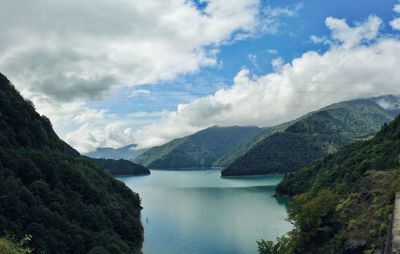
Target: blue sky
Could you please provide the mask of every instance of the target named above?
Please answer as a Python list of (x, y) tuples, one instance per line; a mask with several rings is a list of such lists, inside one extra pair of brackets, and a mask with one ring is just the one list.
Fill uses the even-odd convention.
[[(400, 6), (397, 0), (309, 0), (305, 1), (275, 0), (238, 0), (233, 2), (225, 0), (190, 1), (178, 0), (169, 1), (155, 0), (150, 1), (100, 0), (93, 9), (94, 1), (66, 1), (56, 5), (50, 0), (39, 0), (22, 9), (23, 0), (6, 0), (0, 14), (0, 24), (4, 35), (0, 40), (0, 70), (9, 77), (23, 94), (34, 102), (39, 112), (50, 117), (59, 135), (80, 151), (86, 152), (101, 146), (117, 147), (137, 142), (141, 148), (157, 145), (213, 125), (246, 125), (269, 126), (290, 120), (308, 112), (341, 100), (399, 92), (400, 78), (396, 71), (399, 55)], [(14, 9), (24, 13), (18, 16), (10, 15)]]
[[(193, 74), (181, 75), (175, 79), (155, 84), (145, 84), (136, 88), (140, 90), (149, 90), (151, 94), (142, 94), (133, 98), (123, 98), (124, 91), (117, 91), (116, 100), (107, 98), (101, 101), (93, 102), (92, 106), (99, 109), (106, 108), (113, 112), (121, 114), (139, 111), (175, 110), (179, 103), (186, 103), (203, 96), (214, 93), (217, 89), (230, 86), (234, 77), (244, 67), (249, 69), (252, 75), (262, 75), (272, 71), (271, 61), (279, 56), (287, 62), (302, 55), (305, 51), (314, 50), (321, 52), (327, 51), (328, 46), (313, 44), (310, 40), (310, 35), (329, 36), (330, 32), (325, 25), (325, 18), (333, 17), (346, 19), (350, 24), (362, 21), (370, 15), (375, 14), (383, 19), (386, 24), (383, 28), (384, 31), (391, 32), (391, 28), (387, 24), (395, 15), (392, 10), (397, 1), (361, 0), (345, 1), (347, 0), (323, 1), (318, 0), (298, 1), (279, 0), (281, 1), (262, 1), (261, 9), (268, 5), (274, 8), (281, 8), (298, 9), (295, 16), (287, 17), (280, 17), (277, 21), (278, 31), (272, 33), (268, 32), (250, 39), (232, 42), (219, 48), (218, 59), (220, 65), (202, 68)], [(250, 59), (250, 55), (256, 56), (255, 62)], [(205, 4), (200, 5), (203, 9)]]

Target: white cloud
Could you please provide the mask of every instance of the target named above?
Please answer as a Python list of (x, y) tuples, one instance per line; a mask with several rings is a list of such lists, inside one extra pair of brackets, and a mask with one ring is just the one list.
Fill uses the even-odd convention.
[(320, 44), (329, 45), (333, 45), (334, 43), (329, 39), (325, 36), (320, 37), (315, 35), (311, 35), (310, 38), (310, 42), (314, 44)]
[(248, 59), (249, 61), (252, 65), (257, 67), (258, 66), (257, 59), (257, 55), (255, 54), (250, 53), (249, 55), (248, 53)]
[(136, 142), (137, 130), (140, 127), (144, 125), (149, 125), (158, 119), (167, 115), (168, 111), (154, 112), (140, 112), (119, 114), (100, 110), (86, 109), (73, 118), (73, 122), (76, 124), (80, 124), (79, 128), (75, 129), (67, 134), (65, 138), (66, 141), (81, 152), (85, 153), (94, 150), (99, 147), (111, 147), (118, 148)]
[(94, 99), (104, 95), (104, 91), (113, 86), (123, 84), (132, 85), (172, 79), (180, 74), (197, 71), (200, 67), (213, 65), (217, 63), (216, 57), (218, 46), (231, 40), (235, 34), (253, 33), (258, 23), (259, 0), (238, 0), (228, 4), (223, 0), (208, 1), (205, 10), (197, 10), (191, 1), (178, 0), (166, 1), (160, 0), (150, 1), (110, 0), (88, 1), (70, 0), (55, 3), (51, 0), (26, 1), (22, 0), (4, 0), (0, 12), (0, 27), (2, 34), (0, 41), (0, 69), (15, 82), (19, 89), (43, 93), (63, 101), (69, 101), (73, 98), (85, 96)]
[(400, 30), (400, 18), (397, 18), (393, 19), (390, 23), (391, 27), (395, 30)]
[(273, 69), (275, 72), (279, 72), (283, 69), (284, 63), (284, 62), (283, 58), (279, 57), (277, 58), (276, 58), (271, 61), (271, 66), (272, 64)]
[[(139, 125), (126, 117), (114, 116), (106, 111), (90, 109), (89, 104), (92, 100), (107, 99), (122, 85), (133, 88), (131, 96), (148, 93), (143, 90), (134, 90), (138, 84), (172, 80), (183, 74), (197, 72), (201, 67), (213, 66), (217, 69), (223, 62), (218, 59), (219, 46), (239, 40), (257, 36), (263, 33), (276, 31), (276, 27), (266, 27), (266, 23), (278, 24), (277, 18), (294, 14), (291, 9), (279, 9), (269, 8), (268, 13), (261, 13), (261, 0), (237, 0), (233, 1), (219, 0), (207, 0), (205, 8), (199, 11), (191, 0), (152, 0), (107, 0), (89, 1), (71, 0), (67, 1), (39, 0), (34, 1), (14, 0), (4, 0), (0, 9), (0, 70), (8, 76), (22, 93), (34, 102), (39, 112), (50, 117), (56, 129), (70, 130), (82, 125), (77, 131), (70, 133), (67, 139), (79, 150), (91, 149), (97, 145), (122, 145), (132, 143), (130, 130), (125, 138), (113, 138), (112, 135), (100, 134), (101, 130), (112, 130), (106, 126), (119, 121), (135, 125)], [(120, 124), (121, 129), (119, 133), (124, 134), (128, 124)], [(141, 117), (138, 122), (145, 121)], [(93, 121), (100, 126), (94, 126)]]
[(394, 12), (399, 13), (400, 13), (400, 4), (396, 4), (393, 9)]
[(382, 24), (382, 20), (377, 16), (371, 15), (365, 22), (361, 23), (354, 27), (350, 27), (347, 23), (345, 19), (338, 19), (330, 17), (326, 18), (326, 26), (330, 29), (332, 33), (332, 37), (342, 43), (342, 47), (350, 48), (356, 46), (365, 41), (370, 41), (374, 39), (378, 36), (379, 30)]
[(267, 49), (267, 53), (270, 54), (277, 54), (280, 52), (276, 49), (270, 48), (271, 49)]
[(129, 97), (133, 97), (141, 95), (149, 95), (152, 93), (148, 90), (144, 89), (137, 89), (133, 90), (129, 96)]
[(279, 18), (284, 17), (292, 17), (297, 16), (298, 12), (302, 9), (303, 5), (301, 4), (297, 4), (292, 6), (286, 7), (273, 7), (269, 5), (266, 5), (262, 11), (260, 16), (262, 17), (259, 21), (259, 22), (258, 26), (260, 31), (265, 32), (274, 33), (278, 32), (281, 26), (282, 26), (282, 22), (280, 22)]
[[(311, 111), (338, 101), (363, 97), (367, 97), (393, 93), (400, 94), (400, 74), (397, 69), (400, 64), (400, 40), (395, 38), (377, 38), (377, 33), (380, 21), (377, 17), (370, 17), (366, 22), (360, 23), (354, 27), (349, 27), (344, 21), (331, 18), (327, 20), (328, 27), (333, 31), (333, 36), (340, 41), (324, 53), (310, 51), (282, 66), (278, 72), (273, 72), (259, 77), (251, 78), (248, 70), (244, 69), (238, 73), (231, 88), (218, 90), (213, 96), (204, 97), (187, 104), (183, 104), (179, 106), (177, 111), (170, 113), (161, 120), (143, 128), (136, 136), (136, 141), (143, 147), (161, 144), (175, 138), (183, 136), (213, 125), (250, 125), (269, 126), (293, 119)], [(362, 45), (361, 40), (374, 40)]]

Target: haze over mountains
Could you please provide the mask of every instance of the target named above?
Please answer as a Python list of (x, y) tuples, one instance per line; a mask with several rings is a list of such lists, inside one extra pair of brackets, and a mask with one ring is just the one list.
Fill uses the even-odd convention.
[(132, 160), (136, 158), (139, 155), (147, 150), (148, 149), (136, 149), (137, 145), (135, 144), (131, 144), (117, 149), (109, 147), (100, 147), (98, 148), (94, 151), (87, 153), (85, 153), (85, 155), (92, 158), (105, 159), (113, 159), (117, 160), (119, 159)]

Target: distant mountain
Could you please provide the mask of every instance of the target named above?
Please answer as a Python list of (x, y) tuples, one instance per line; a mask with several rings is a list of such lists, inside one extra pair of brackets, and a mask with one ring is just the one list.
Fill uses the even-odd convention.
[(143, 241), (143, 227), (140, 220), (140, 197), (102, 168), (89, 161), (60, 139), (53, 130), (51, 123), (48, 118), (39, 115), (31, 102), (23, 99), (6, 77), (0, 73), (0, 235), (6, 233), (18, 242), (26, 236), (32, 236), (27, 247), (32, 248), (34, 253), (140, 253)]
[(290, 172), (298, 169), (304, 166), (311, 161), (324, 157), (335, 152), (339, 148), (356, 140), (366, 139), (374, 135), (380, 128), (383, 124), (392, 120), (396, 114), (400, 113), (398, 105), (400, 98), (392, 95), (388, 95), (369, 99), (361, 99), (337, 103), (306, 115), (286, 125), (281, 126), (279, 131), (273, 131), (262, 140), (253, 144), (247, 145), (248, 149), (244, 153), (225, 168), (222, 172), (222, 176), (259, 175)]
[(137, 145), (136, 144), (132, 144), (119, 148), (115, 149), (110, 147), (100, 147), (95, 150), (95, 151), (87, 153), (85, 155), (91, 158), (96, 158), (111, 159), (120, 160), (118, 159), (132, 160), (136, 158), (139, 155), (147, 150), (148, 149), (136, 149)]
[(400, 116), (393, 121), (384, 125), (374, 138), (364, 141), (358, 141), (343, 147), (338, 152), (323, 159), (312, 162), (303, 168), (293, 173), (288, 174), (278, 186), (277, 192), (295, 197), (289, 211), (289, 218), (296, 227), (286, 238), (282, 238), (277, 246), (264, 245), (262, 253), (272, 253), (267, 250), (281, 245), (280, 251), (276, 253), (383, 253), (387, 233), (393, 213), (393, 204), (396, 193), (400, 191)]
[(174, 169), (195, 168), (210, 167), (222, 156), (231, 152), (236, 148), (248, 142), (264, 130), (264, 129), (256, 127), (241, 127), (237, 126), (229, 127), (216, 127), (208, 128), (186, 137), (174, 140), (164, 145), (152, 148), (137, 157), (134, 162), (144, 165), (149, 168), (160, 169)]
[(121, 159), (117, 160), (111, 159), (100, 159), (88, 158), (88, 159), (107, 170), (113, 175), (130, 175), (134, 176), (143, 175), (150, 175), (150, 170), (143, 166), (139, 164), (134, 163), (130, 161)]

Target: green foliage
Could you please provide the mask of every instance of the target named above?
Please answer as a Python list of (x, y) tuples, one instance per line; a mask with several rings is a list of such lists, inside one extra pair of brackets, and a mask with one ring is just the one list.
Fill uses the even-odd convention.
[(345, 145), (357, 140), (365, 139), (375, 134), (383, 124), (393, 119), (395, 111), (388, 111), (380, 107), (376, 102), (377, 98), (372, 98), (338, 103), (309, 114), (285, 126), (284, 131), (277, 131), (258, 142), (225, 168), (222, 172), (222, 176), (251, 175), (256, 175), (278, 173), (283, 173), (295, 171), (305, 166), (312, 161), (317, 159), (326, 157)]
[(95, 159), (89, 158), (87, 159), (93, 162), (107, 170), (113, 175), (149, 175), (150, 173), (149, 169), (141, 165), (133, 163), (133, 162), (126, 160), (121, 159), (117, 160), (111, 159)]
[(234, 149), (247, 142), (253, 138), (263, 130), (256, 127), (235, 127), (212, 127), (198, 132), (192, 135), (171, 141), (164, 145), (152, 148), (137, 157), (134, 161), (150, 168), (163, 169), (190, 168), (210, 167), (222, 156), (229, 153)]
[(14, 241), (7, 237), (0, 237), (0, 253), (3, 254), (25, 254), (32, 253), (32, 250), (26, 247), (26, 246), (32, 238), (29, 236), (25, 236), (23, 239), (16, 243)]
[(290, 237), (288, 236), (281, 236), (283, 237), (278, 237), (275, 243), (272, 241), (266, 241), (262, 240), (257, 242), (258, 246), (258, 250), (260, 254), (288, 254), (292, 253), (292, 250), (290, 244)]
[(87, 253), (95, 247), (103, 248), (107, 250), (118, 249), (122, 253), (136, 253), (141, 248), (143, 239), (143, 230), (140, 220), (140, 198), (122, 183), (116, 180), (102, 168), (93, 164), (57, 137), (48, 119), (36, 113), (31, 103), (26, 102), (4, 76), (0, 74), (0, 230), (21, 240), (27, 234), (33, 236), (28, 246), (34, 249), (34, 253)]
[(382, 251), (392, 212), (395, 193), (400, 190), (400, 170), (391, 170), (395, 168), (400, 168), (400, 117), (397, 117), (390, 125), (385, 124), (381, 131), (371, 140), (356, 142), (341, 149), (335, 154), (311, 164), (294, 173), (288, 174), (276, 189), (279, 193), (294, 196), (294, 201), (289, 209), (289, 218), (296, 227), (290, 234), (290, 243), (293, 253), (376, 253)]

